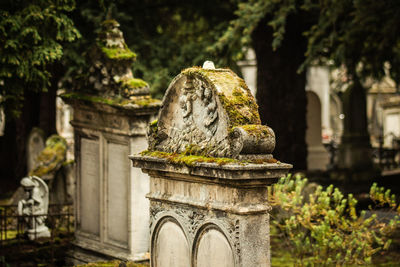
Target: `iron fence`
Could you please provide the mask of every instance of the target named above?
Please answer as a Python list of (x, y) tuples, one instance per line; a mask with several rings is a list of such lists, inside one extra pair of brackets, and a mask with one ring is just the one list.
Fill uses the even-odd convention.
[(2, 245), (9, 241), (16, 240), (20, 241), (25, 240), (24, 233), (27, 226), (27, 221), (33, 221), (33, 230), (36, 235), (36, 229), (35, 218), (41, 216), (46, 216), (45, 225), (49, 228), (52, 239), (62, 233), (64, 233), (68, 235), (72, 233), (74, 229), (73, 205), (69, 203), (65, 204), (49, 204), (48, 213), (46, 214), (24, 215), (18, 215), (17, 209), (18, 205), (0, 205), (0, 245)]

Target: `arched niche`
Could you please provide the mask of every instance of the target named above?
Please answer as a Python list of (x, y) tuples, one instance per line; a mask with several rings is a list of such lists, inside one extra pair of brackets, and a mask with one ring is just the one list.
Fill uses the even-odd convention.
[(159, 220), (153, 232), (152, 236), (152, 240), (151, 259), (153, 267), (161, 267), (167, 265), (167, 266), (184, 267), (190, 266), (190, 247), (184, 231), (179, 222), (174, 218), (169, 216), (165, 216)]

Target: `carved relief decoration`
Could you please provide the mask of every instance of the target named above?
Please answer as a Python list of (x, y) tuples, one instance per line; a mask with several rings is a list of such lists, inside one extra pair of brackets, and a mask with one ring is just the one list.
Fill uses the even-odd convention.
[(149, 150), (161, 151), (171, 153), (186, 153), (192, 155), (198, 155), (216, 157), (225, 157), (238, 158), (240, 154), (251, 154), (264, 155), (269, 154), (273, 151), (275, 144), (275, 137), (272, 129), (261, 124), (259, 117), (257, 104), (243, 80), (231, 71), (227, 69), (205, 69), (193, 67), (185, 70), (172, 81), (165, 95), (157, 122), (151, 125), (149, 129)]

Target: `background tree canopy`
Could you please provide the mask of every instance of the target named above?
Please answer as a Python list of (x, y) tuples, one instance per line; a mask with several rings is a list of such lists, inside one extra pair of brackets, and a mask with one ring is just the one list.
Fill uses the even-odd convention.
[(36, 92), (47, 91), (50, 85), (51, 71), (51, 64), (62, 57), (63, 53), (63, 46), (65, 42), (72, 42), (81, 36), (75, 27), (73, 22), (67, 13), (73, 10), (75, 6), (74, 1), (67, 0), (55, 1), (49, 0), (47, 1), (2, 1), (0, 4), (0, 56), (1, 60), (0, 71), (0, 94), (3, 98), (4, 105), (8, 114), (13, 113), (16, 115), (21, 112), (21, 104), (26, 91), (32, 91)]
[[(68, 89), (74, 81), (75, 77), (86, 63), (86, 52), (95, 41), (96, 32), (107, 15), (119, 21), (127, 43), (138, 55), (137, 62), (133, 65), (134, 75), (150, 83), (153, 95), (161, 97), (173, 77), (186, 67), (200, 65), (206, 60), (213, 60), (217, 67), (229, 67), (239, 73), (235, 62), (243, 56), (243, 48), (254, 47), (258, 64), (257, 82), (258, 88), (257, 98), (263, 123), (273, 127), (277, 136), (277, 145), (274, 155), (282, 161), (293, 163), (296, 169), (306, 169), (307, 150), (305, 141), (306, 119), (305, 72), (298, 72), (313, 64), (332, 64), (337, 67), (346, 66), (351, 81), (372, 77), (378, 79), (384, 74), (384, 66), (389, 64), (392, 77), (398, 82), (400, 76), (400, 2), (396, 0), (320, 0), (277, 0), (183, 1), (173, 0), (109, 1), (38, 0), (33, 1), (13, 0), (0, 3), (0, 56), (2, 63), (0, 67), (0, 93), (3, 98), (2, 104), (9, 113), (21, 113), (21, 118), (12, 121), (8, 115), (5, 137), (0, 138), (1, 151), (20, 151), (0, 155), (1, 169), (19, 170), (0, 174), (4, 177), (18, 180), (25, 172), (25, 142), (27, 134), (33, 126), (40, 126), (49, 135), (55, 131), (55, 115), (54, 101), (59, 84)], [(357, 109), (365, 110), (362, 103)]]

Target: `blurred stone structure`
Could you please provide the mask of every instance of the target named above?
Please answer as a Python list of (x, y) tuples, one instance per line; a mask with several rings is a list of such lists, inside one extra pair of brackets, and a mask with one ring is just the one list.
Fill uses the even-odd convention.
[(38, 177), (34, 176), (30, 176), (28, 177), (24, 177), (21, 181), (21, 185), (25, 193), (25, 198), (20, 200), (18, 203), (18, 215), (24, 216), (25, 226), (25, 234), (28, 239), (33, 240), (44, 237), (50, 237), (50, 232), (48, 228), (45, 224), (45, 221), (47, 216), (49, 200), (49, 192), (48, 188), (46, 184), (43, 180)]
[(275, 146), (275, 136), (273, 130), (267, 126), (261, 125), (257, 105), (244, 81), (229, 69), (219, 69), (194, 67), (182, 71), (171, 83), (165, 95), (158, 119), (149, 126), (149, 150), (130, 157), (134, 167), (139, 167), (150, 176), (150, 193), (146, 196), (150, 200), (151, 266), (177, 267), (184, 266), (270, 266), (269, 227), (269, 213), (270, 207), (267, 200), (267, 187), (289, 171), (292, 165), (279, 162), (272, 157), (272, 152)]
[(118, 23), (113, 20), (108, 20), (103, 22), (96, 45), (89, 51), (90, 67), (87, 71), (82, 72), (76, 83), (76, 89), (61, 96), (64, 101), (73, 107), (74, 118), (71, 122), (74, 129), (75, 146), (76, 178), (75, 218), (76, 223), (74, 252), (69, 254), (75, 264), (112, 258), (135, 261), (148, 259), (148, 239), (149, 203), (145, 196), (149, 189), (149, 178), (138, 169), (130, 167), (128, 155), (146, 149), (146, 127), (160, 107), (160, 101), (150, 98), (148, 84), (142, 80), (133, 77), (131, 66), (136, 56), (126, 45)]

